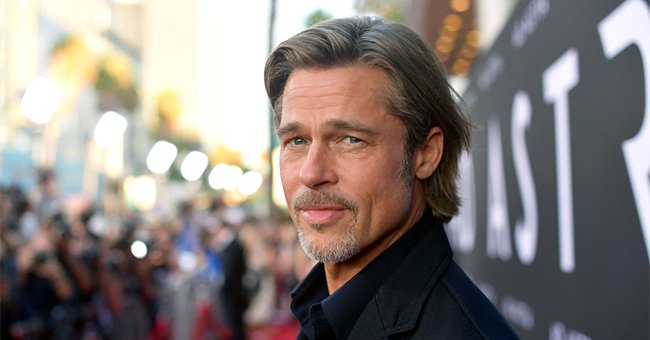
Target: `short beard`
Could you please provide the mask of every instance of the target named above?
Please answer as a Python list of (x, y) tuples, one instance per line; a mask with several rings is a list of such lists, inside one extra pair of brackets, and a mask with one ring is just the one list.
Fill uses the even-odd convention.
[(346, 234), (345, 238), (321, 248), (314, 247), (313, 243), (306, 240), (302, 227), (298, 226), (297, 228), (298, 240), (306, 255), (313, 260), (324, 263), (340, 263), (348, 260), (360, 253), (361, 250), (357, 243), (354, 233), (355, 227), (351, 227)]
[[(295, 199), (293, 204), (294, 214), (294, 219), (300, 244), (308, 257), (313, 260), (324, 263), (339, 263), (348, 260), (361, 252), (354, 233), (356, 228), (358, 208), (355, 203), (341, 196), (332, 194), (312, 191), (302, 194)], [(309, 242), (305, 237), (303, 228), (298, 223), (298, 213), (301, 207), (312, 204), (334, 204), (342, 206), (351, 211), (354, 216), (354, 222), (347, 230), (345, 238), (331, 242), (322, 247), (316, 247), (313, 242)], [(310, 225), (317, 231), (319, 231), (325, 226), (321, 225)]]

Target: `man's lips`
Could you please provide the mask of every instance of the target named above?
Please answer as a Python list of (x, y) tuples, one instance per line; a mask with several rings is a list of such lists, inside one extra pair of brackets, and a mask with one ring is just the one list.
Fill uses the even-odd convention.
[(312, 224), (325, 224), (333, 221), (341, 216), (344, 212), (345, 208), (338, 206), (307, 206), (300, 208), (300, 215), (305, 219), (307, 223)]

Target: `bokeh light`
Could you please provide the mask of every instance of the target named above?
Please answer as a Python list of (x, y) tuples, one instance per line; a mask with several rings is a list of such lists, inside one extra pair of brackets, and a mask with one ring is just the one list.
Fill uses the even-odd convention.
[(127, 119), (122, 115), (113, 111), (108, 111), (102, 115), (95, 127), (93, 135), (96, 144), (105, 149), (112, 149), (120, 145), (121, 138), (127, 129), (128, 123)]
[(180, 170), (182, 177), (188, 181), (194, 181), (199, 179), (207, 167), (209, 162), (208, 156), (199, 151), (193, 151), (188, 153), (182, 162)]
[(35, 77), (29, 84), (22, 98), (20, 103), (23, 115), (35, 123), (40, 124), (46, 124), (51, 118), (55, 112), (63, 94), (62, 90), (56, 83), (49, 79), (44, 77)]
[(146, 161), (147, 168), (152, 172), (158, 174), (162, 174), (168, 171), (172, 165), (178, 153), (177, 147), (173, 144), (169, 142), (161, 140), (155, 143), (150, 150), (147, 156)]

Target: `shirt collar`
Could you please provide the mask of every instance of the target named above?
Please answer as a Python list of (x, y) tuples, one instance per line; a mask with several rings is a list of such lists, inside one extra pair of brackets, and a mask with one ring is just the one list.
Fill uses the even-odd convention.
[(313, 338), (313, 329), (310, 322), (309, 311), (312, 306), (320, 304), (325, 315), (337, 337), (342, 339), (346, 338), (354, 326), (358, 318), (364, 310), (383, 282), (392, 275), (393, 271), (386, 268), (397, 268), (408, 253), (429, 232), (433, 229), (431, 224), (432, 214), (427, 208), (420, 220), (398, 240), (378, 256), (349, 281), (331, 295), (328, 293), (323, 263), (318, 263), (303, 280), (292, 292), (292, 298), (291, 309), (300, 322), (302, 328), (310, 338)]

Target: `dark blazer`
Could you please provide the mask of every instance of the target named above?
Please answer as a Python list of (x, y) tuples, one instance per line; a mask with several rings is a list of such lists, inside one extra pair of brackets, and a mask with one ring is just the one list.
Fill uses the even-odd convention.
[(438, 222), (433, 228), (405, 259), (403, 263), (387, 281), (383, 283), (362, 313), (350, 334), (349, 339), (519, 339), (498, 311), (482, 292), (476, 287), (463, 271), (452, 259), (452, 252), (442, 224)]

